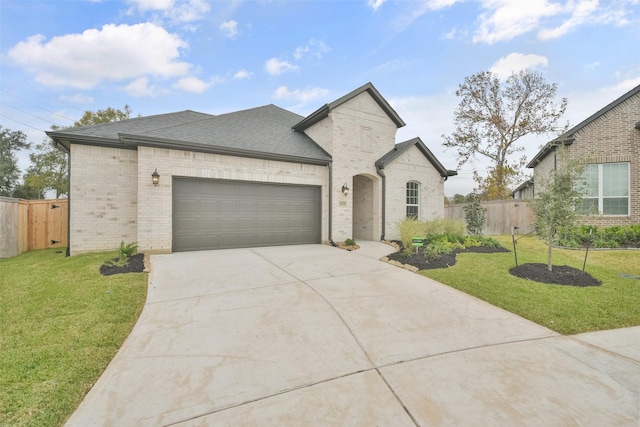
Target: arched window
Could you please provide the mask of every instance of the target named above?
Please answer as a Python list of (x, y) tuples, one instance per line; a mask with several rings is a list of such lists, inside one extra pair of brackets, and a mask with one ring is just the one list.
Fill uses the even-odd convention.
[(406, 217), (412, 217), (419, 218), (419, 183), (410, 181), (406, 185)]

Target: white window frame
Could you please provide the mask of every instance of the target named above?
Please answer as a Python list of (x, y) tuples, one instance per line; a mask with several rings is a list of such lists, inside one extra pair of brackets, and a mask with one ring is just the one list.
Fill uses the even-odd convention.
[[(405, 210), (407, 218), (412, 217), (419, 218), (420, 208), (420, 183), (413, 181), (407, 181), (405, 188), (406, 189), (405, 196)], [(413, 211), (415, 208), (415, 213), (410, 213), (410, 207)], [(415, 192), (415, 194), (410, 194), (410, 192)], [(415, 203), (409, 203), (411, 202), (415, 201)]]
[[(583, 200), (597, 200), (598, 206), (598, 211), (596, 215), (624, 217), (629, 216), (631, 211), (631, 198), (630, 175), (630, 171), (631, 167), (629, 162), (613, 162), (609, 163), (598, 163), (588, 164), (588, 166), (597, 166), (598, 187), (597, 196), (591, 196), (583, 197)], [(622, 198), (625, 196), (604, 196), (604, 165), (613, 165), (617, 164), (627, 164), (627, 197), (626, 195), (627, 203), (627, 214), (604, 214), (604, 200), (610, 198)], [(588, 215), (590, 212), (583, 212)]]

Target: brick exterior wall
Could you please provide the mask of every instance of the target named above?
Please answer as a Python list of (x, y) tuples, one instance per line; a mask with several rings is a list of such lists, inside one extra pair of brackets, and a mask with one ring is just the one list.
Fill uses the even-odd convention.
[[(172, 176), (321, 186), (322, 204), (322, 240), (340, 242), (352, 237), (368, 240), (378, 240), (382, 234), (382, 178), (376, 171), (375, 162), (394, 147), (397, 126), (366, 91), (332, 110), (328, 117), (306, 130), (307, 134), (332, 155), (332, 235), (329, 237), (329, 167), (141, 146), (134, 150), (71, 144), (71, 219), (70, 242), (72, 254), (90, 251), (114, 249), (122, 242), (137, 242), (140, 252), (170, 252), (172, 248)], [(387, 182), (386, 197), (386, 238), (398, 238), (395, 224), (405, 216), (405, 188), (407, 180), (420, 183), (420, 218), (427, 219), (443, 216), (443, 179), (418, 149), (413, 147), (385, 168)], [(159, 186), (152, 186), (151, 175), (156, 169), (160, 175)], [(345, 182), (351, 190), (347, 197), (341, 191)]]
[[(397, 127), (388, 116), (368, 93), (363, 93), (332, 110), (328, 117), (304, 131), (327, 151), (333, 157), (333, 191), (332, 236), (334, 241), (339, 242), (354, 236), (354, 224), (362, 226), (362, 218), (354, 217), (354, 198), (361, 197), (353, 181), (354, 176), (361, 175), (370, 180), (373, 187), (373, 199), (369, 204), (373, 209), (372, 215), (373, 229), (364, 231), (360, 228), (355, 235), (371, 235), (377, 241), (381, 234), (381, 178), (376, 171), (375, 162), (394, 147)], [(342, 193), (341, 187), (346, 183), (352, 191), (346, 198)], [(365, 215), (361, 209), (355, 211), (360, 215)]]
[(387, 177), (386, 188), (386, 202), (385, 239), (390, 240), (398, 240), (400, 236), (396, 225), (406, 217), (406, 183), (412, 181), (419, 183), (419, 219), (426, 220), (444, 217), (444, 180), (438, 172), (422, 154), (418, 148), (414, 146), (403, 153), (384, 169)]
[[(151, 252), (170, 252), (172, 241), (172, 176), (251, 181), (275, 183), (322, 186), (321, 194), (323, 210), (321, 235), (325, 242), (328, 238), (327, 222), (328, 208), (328, 195), (327, 191), (328, 171), (327, 166), (307, 165), (294, 163), (176, 150), (163, 149), (139, 146), (138, 151), (138, 160), (137, 187), (139, 196), (138, 223), (138, 243), (141, 250)], [(158, 187), (152, 187), (151, 175), (156, 168), (161, 177)]]
[[(628, 216), (600, 215), (582, 217), (581, 223), (599, 226), (626, 225), (640, 223), (640, 130), (635, 129), (635, 125), (640, 119), (640, 94), (637, 94), (586, 125), (575, 134), (575, 142), (566, 148), (571, 159), (580, 159), (586, 163), (606, 163), (629, 162), (629, 169), (630, 211)], [(534, 169), (534, 177), (546, 176), (553, 167), (554, 153), (550, 153)], [(536, 184), (540, 179), (535, 179)]]
[(138, 154), (135, 150), (129, 150), (72, 144), (71, 148), (70, 213), (70, 251), (71, 255), (91, 251), (111, 250), (119, 247), (121, 242), (130, 243), (138, 240), (137, 218), (138, 202), (138, 190), (136, 185)]

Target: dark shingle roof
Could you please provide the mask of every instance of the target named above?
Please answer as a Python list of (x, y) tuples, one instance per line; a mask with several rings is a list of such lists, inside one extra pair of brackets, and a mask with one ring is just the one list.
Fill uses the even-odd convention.
[(373, 85), (369, 82), (338, 99), (321, 107), (317, 110), (294, 125), (293, 128), (298, 131), (302, 131), (325, 118), (326, 118), (331, 111), (339, 106), (367, 91), (374, 100), (395, 124), (399, 128), (406, 125), (404, 122), (391, 106), (381, 95)]
[(375, 163), (376, 167), (383, 168), (394, 160), (412, 146), (417, 146), (418, 148), (440, 174), (443, 177), (456, 176), (458, 171), (447, 170), (438, 160), (418, 136), (412, 139), (395, 145), (394, 148), (383, 156)]
[[(546, 144), (532, 159), (526, 166), (528, 168), (533, 168), (549, 154), (557, 146), (561, 144), (566, 145), (572, 144), (575, 139), (574, 135), (583, 128), (592, 122), (610, 111), (626, 101), (633, 96), (640, 93), (640, 85), (639, 85), (612, 102), (558, 137)], [(634, 127), (639, 128), (640, 121)]]
[(48, 132), (49, 136), (65, 145), (65, 141), (131, 148), (141, 145), (219, 153), (225, 154), (325, 164), (330, 160), (330, 156), (303, 132), (296, 132), (292, 130), (293, 125), (301, 120), (302, 116), (296, 114), (272, 105), (265, 106), (216, 116), (189, 111), (146, 117), (82, 128), (76, 128), (55, 132)]
[(93, 139), (105, 141), (112, 140), (115, 142), (119, 140), (118, 134), (123, 133), (129, 133), (133, 134), (142, 133), (155, 129), (159, 129), (171, 126), (182, 125), (196, 122), (214, 117), (213, 115), (186, 110), (185, 111), (141, 117), (89, 126), (73, 128), (69, 128), (53, 132), (46, 132), (50, 136), (64, 135), (70, 138), (77, 137), (91, 140)]

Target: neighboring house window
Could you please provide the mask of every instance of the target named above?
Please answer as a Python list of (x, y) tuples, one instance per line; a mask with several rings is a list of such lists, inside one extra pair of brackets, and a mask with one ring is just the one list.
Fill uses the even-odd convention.
[(583, 176), (586, 193), (583, 197), (581, 212), (587, 214), (616, 215), (629, 215), (629, 163), (606, 163), (604, 164), (589, 164), (585, 166)]
[(419, 184), (415, 182), (408, 182), (406, 185), (406, 216), (418, 218), (419, 216)]

